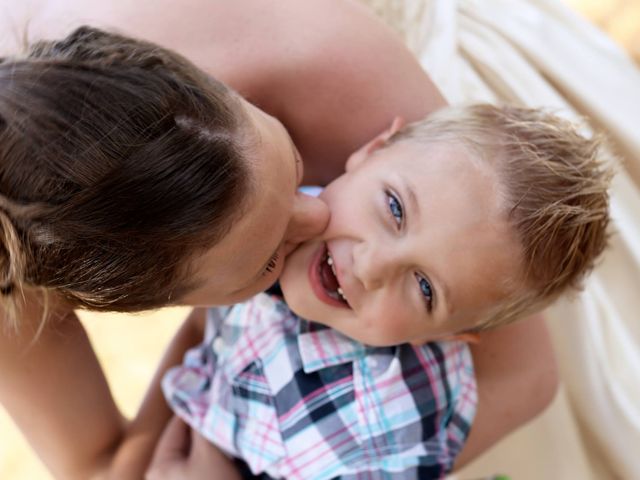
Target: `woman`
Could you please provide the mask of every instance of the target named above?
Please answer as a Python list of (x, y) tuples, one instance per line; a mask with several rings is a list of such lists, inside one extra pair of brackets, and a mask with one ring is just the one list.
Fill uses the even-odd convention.
[[(121, 30), (168, 44), (275, 117), (286, 126), (305, 161), (305, 183), (324, 183), (341, 171), (347, 155), (399, 114), (412, 121), (443, 104), (442, 97), (400, 42), (356, 4), (344, 2), (280, 2), (275, 9), (250, 0), (239, 5), (220, 2), (183, 8), (184, 28), (178, 28), (166, 12), (172, 11), (155, 2), (135, 5), (109, 3), (108, 7), (71, 2), (45, 4), (30, 25), (34, 36), (60, 36), (50, 30), (70, 23), (58, 21), (69, 11), (84, 21), (98, 19), (116, 24)], [(55, 475), (65, 478), (86, 478), (106, 471), (119, 479), (118, 470), (154, 443), (160, 432), (156, 418), (168, 415), (160, 397), (152, 392), (135, 421), (129, 425), (123, 422), (108, 393), (104, 379), (82, 329), (62, 299), (52, 298), (50, 309), (56, 318), (47, 323), (19, 367), (14, 362), (30, 341), (42, 315), (35, 296), (28, 294), (23, 319), (24, 325), (17, 338), (3, 337), (0, 358), (3, 374), (1, 399)], [(487, 335), (476, 355), (481, 401), (476, 425), (463, 456), (469, 458), (541, 409), (553, 395), (555, 378), (553, 364), (543, 326), (539, 320)], [(231, 270), (244, 272), (236, 287), (214, 301), (235, 301), (265, 286), (257, 278), (257, 266), (269, 267), (278, 252), (280, 263), (288, 248), (286, 241), (297, 242), (322, 226), (322, 218), (313, 223), (321, 225), (307, 228), (291, 212), (306, 211), (294, 193), (295, 171), (289, 166), (291, 193), (278, 209), (261, 215), (279, 219), (269, 244), (248, 266), (245, 261), (226, 266)], [(237, 260), (230, 252), (241, 257), (263, 245), (263, 239), (253, 237), (253, 243), (241, 247), (230, 241), (229, 251), (216, 251), (202, 261), (219, 269), (221, 260)], [(251, 115), (282, 143), (286, 138), (276, 121), (246, 107)], [(78, 425), (74, 414), (88, 403), (94, 407), (91, 424)], [(219, 294), (219, 285), (209, 285), (189, 304), (211, 303), (211, 293)], [(520, 391), (526, 403), (498, 394), (505, 384)], [(71, 374), (65, 365), (82, 365), (84, 370)], [(503, 408), (512, 409), (511, 418), (495, 415)], [(538, 363), (538, 356), (549, 359), (545, 366)], [(496, 373), (495, 365), (512, 366)], [(277, 261), (271, 273), (275, 278), (279, 268)], [(534, 349), (530, 341), (534, 335), (539, 339)], [(56, 383), (51, 384), (52, 371), (56, 371)], [(300, 222), (304, 233), (295, 233)], [(254, 232), (251, 220), (246, 228)], [(237, 238), (248, 238), (242, 231)], [(25, 369), (34, 373), (25, 377)], [(502, 345), (508, 340), (509, 350)]]

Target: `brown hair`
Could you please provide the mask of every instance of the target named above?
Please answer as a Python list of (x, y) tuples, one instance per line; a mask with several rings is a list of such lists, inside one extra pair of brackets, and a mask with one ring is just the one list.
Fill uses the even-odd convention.
[(183, 58), (156, 45), (83, 26), (60, 41), (36, 43), (22, 56), (0, 62), (0, 290), (5, 308), (10, 309), (12, 296), (25, 285), (56, 289), (74, 305), (98, 310), (135, 311), (164, 305), (194, 287), (187, 273), (190, 255), (219, 241), (240, 213), (251, 182), (243, 155), (245, 144), (244, 114), (236, 94), (220, 83), (202, 73)]
[(565, 291), (580, 289), (582, 281), (606, 246), (608, 237), (609, 205), (608, 189), (612, 175), (611, 166), (603, 160), (602, 139), (597, 136), (589, 138), (579, 132), (578, 126), (551, 113), (538, 109), (480, 104), (442, 110), (420, 122), (407, 126), (390, 139), (389, 143), (411, 140), (427, 144), (435, 142), (459, 143), (494, 167), (505, 215), (521, 245), (521, 284), (512, 286), (513, 294), (482, 317), (478, 330), (509, 323), (549, 304)]

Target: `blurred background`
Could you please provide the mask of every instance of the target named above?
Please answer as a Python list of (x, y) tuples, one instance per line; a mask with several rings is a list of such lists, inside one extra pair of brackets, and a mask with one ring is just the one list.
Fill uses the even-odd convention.
[[(588, 445), (584, 445), (577, 428), (563, 412), (567, 401), (562, 391), (549, 410), (526, 427), (505, 439), (493, 449), (457, 475), (461, 479), (470, 479), (493, 473), (509, 474), (513, 480), (539, 479), (543, 478), (568, 479), (606, 478), (598, 474), (598, 467), (588, 456)], [(79, 313), (89, 333), (112, 388), (115, 398), (125, 415), (133, 415), (152, 375), (160, 355), (188, 310), (173, 308), (134, 316)], [(640, 0), (563, 0), (604, 30), (629, 52), (636, 62), (640, 63)], [(0, 480), (47, 480), (51, 478), (0, 406)]]
[(617, 41), (629, 52), (636, 62), (640, 63), (640, 0), (563, 0), (593, 22)]

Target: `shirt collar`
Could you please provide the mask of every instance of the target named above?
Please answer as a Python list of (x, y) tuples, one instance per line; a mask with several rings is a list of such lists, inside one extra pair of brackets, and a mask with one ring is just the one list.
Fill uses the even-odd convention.
[(326, 326), (300, 319), (299, 334), (297, 340), (303, 368), (307, 374), (325, 368), (353, 361), (366, 355), (366, 346)]

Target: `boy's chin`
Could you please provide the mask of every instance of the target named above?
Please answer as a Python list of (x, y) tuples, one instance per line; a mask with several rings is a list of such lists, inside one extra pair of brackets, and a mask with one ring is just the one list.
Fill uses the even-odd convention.
[(304, 308), (301, 304), (300, 300), (300, 296), (293, 285), (288, 281), (285, 278), (281, 277), (280, 282), (280, 286), (283, 296), (284, 300), (288, 307), (293, 313), (300, 317), (304, 317)]
[(317, 314), (309, 308), (309, 297), (302, 294), (294, 288), (289, 289), (285, 288), (286, 283), (281, 285), (281, 287), (284, 299), (290, 311), (300, 318), (322, 324), (328, 325), (320, 319), (317, 318)]

